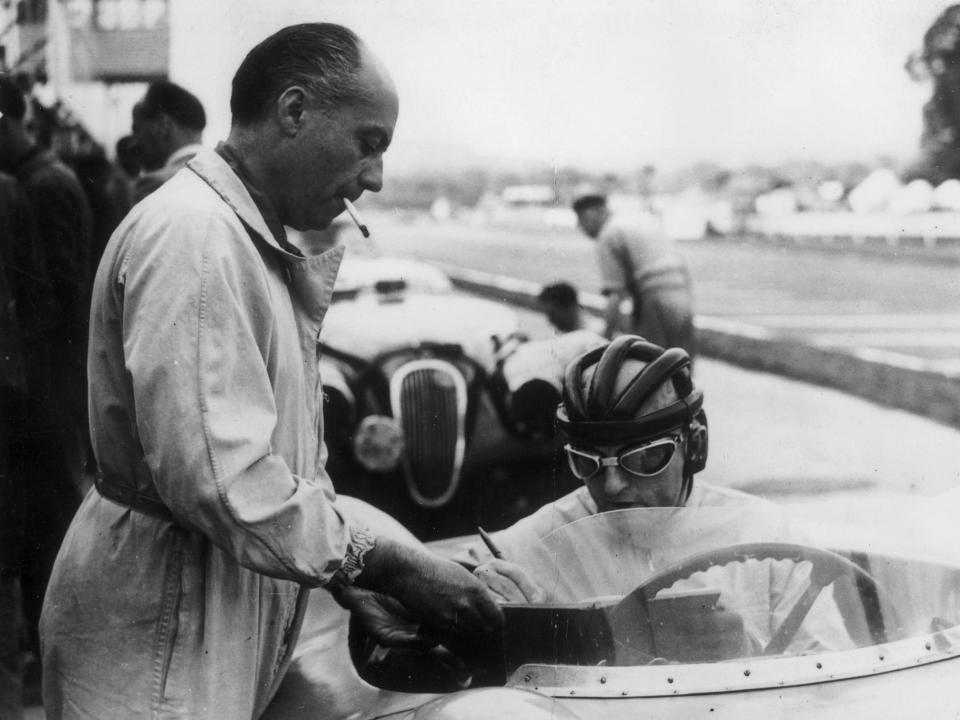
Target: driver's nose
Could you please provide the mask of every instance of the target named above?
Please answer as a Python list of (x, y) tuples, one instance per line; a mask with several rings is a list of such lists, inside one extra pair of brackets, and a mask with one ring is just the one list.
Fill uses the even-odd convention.
[(617, 466), (608, 466), (604, 468), (604, 485), (603, 489), (606, 497), (612, 499), (618, 498), (625, 490), (629, 489), (631, 483), (629, 475), (621, 468)]

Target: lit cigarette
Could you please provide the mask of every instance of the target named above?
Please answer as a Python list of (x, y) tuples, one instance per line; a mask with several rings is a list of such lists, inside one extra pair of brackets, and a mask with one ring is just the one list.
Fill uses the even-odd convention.
[(357, 226), (364, 238), (370, 238), (370, 233), (366, 225), (362, 223), (356, 210), (351, 201), (346, 198), (342, 198), (343, 202), (348, 213)]

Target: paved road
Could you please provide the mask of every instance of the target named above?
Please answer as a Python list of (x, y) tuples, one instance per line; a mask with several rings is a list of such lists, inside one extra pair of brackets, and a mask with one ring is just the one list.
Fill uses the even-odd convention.
[[(918, 262), (907, 257), (826, 253), (728, 240), (686, 242), (679, 246), (689, 262), (694, 280), (698, 314), (759, 326), (781, 335), (800, 338), (811, 344), (914, 367), (960, 376), (960, 267), (955, 263)], [(573, 230), (506, 230), (424, 222), (399, 222), (387, 215), (367, 219), (383, 252), (414, 256), (455, 266), (545, 283), (561, 279), (573, 282), (585, 291), (597, 291), (599, 282), (591, 243)]]
[[(960, 463), (957, 459), (960, 431), (908, 412), (884, 407), (842, 392), (766, 373), (751, 371), (708, 358), (700, 358), (695, 369), (695, 381), (704, 391), (710, 431), (710, 450), (708, 466), (702, 477), (716, 484), (738, 488), (781, 502), (808, 502), (828, 496), (932, 495), (960, 486)], [(535, 337), (546, 337), (551, 330), (538, 314), (522, 312), (523, 329)]]

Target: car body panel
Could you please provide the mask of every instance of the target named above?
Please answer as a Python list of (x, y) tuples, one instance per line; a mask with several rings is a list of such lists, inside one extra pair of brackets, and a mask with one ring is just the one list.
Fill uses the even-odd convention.
[[(954, 718), (960, 705), (960, 626), (954, 623), (960, 610), (960, 544), (953, 542), (956, 512), (960, 510), (960, 492), (940, 499), (885, 499), (879, 502), (817, 503), (798, 509), (797, 516), (809, 517), (835, 547), (853, 552), (875, 544), (883, 551), (897, 550), (886, 564), (878, 562), (871, 567), (899, 604), (912, 595), (922, 607), (921, 615), (932, 612), (951, 620), (932, 632), (915, 632), (902, 639), (847, 650), (761, 659), (749, 658), (719, 662), (618, 667), (527, 664), (514, 670), (506, 686), (551, 696), (580, 720), (597, 720), (610, 717), (641, 720), (704, 718), (783, 717), (826, 720), (856, 717), (885, 718), (922, 717), (926, 720)], [(308, 636), (298, 646), (294, 668), (268, 718), (348, 717), (359, 718), (431, 718), (439, 720), (454, 716), (416, 711), (441, 694), (395, 692), (371, 687), (352, 667), (346, 647), (346, 613), (320, 592), (313, 592), (305, 633), (310, 636), (313, 619), (320, 618), (325, 630), (324, 642)], [(318, 704), (316, 676), (331, 677), (329, 668), (350, 665), (325, 691), (339, 700)], [(431, 548), (444, 555), (456, 554), (476, 538), (457, 538), (430, 544)], [(512, 714), (471, 716), (506, 719)], [(342, 714), (327, 712), (341, 706)]]
[(467, 354), (476, 360), (489, 372), (494, 370), (495, 358), (493, 337), (506, 337), (518, 331), (518, 318), (515, 311), (504, 305), (490, 301), (457, 294), (417, 294), (407, 291), (402, 298), (382, 298), (375, 296), (362, 296), (355, 299), (338, 301), (333, 304), (325, 320), (321, 338), (324, 345), (348, 350), (353, 355), (369, 359), (386, 350), (425, 340), (433, 342), (460, 345)]

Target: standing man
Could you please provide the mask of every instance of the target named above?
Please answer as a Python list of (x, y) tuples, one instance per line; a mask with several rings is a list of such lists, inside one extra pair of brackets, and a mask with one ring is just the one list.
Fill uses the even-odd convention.
[(90, 396), (93, 445), (101, 474), (76, 515), (58, 557), (43, 611), (44, 701), (47, 717), (257, 718), (270, 701), (290, 662), (310, 588), (322, 587), (340, 596), (351, 584), (393, 596), (414, 613), (422, 628), (445, 642), (497, 632), (502, 618), (486, 589), (462, 567), (351, 524), (340, 509), (325, 464), (317, 341), (344, 247), (307, 257), (286, 238), (284, 225), (300, 230), (327, 228), (349, 201), (382, 188), (384, 154), (391, 141), (398, 112), (397, 92), (384, 66), (350, 30), (333, 24), (314, 23), (285, 27), (249, 51), (233, 78), (231, 135), (215, 151), (203, 150), (178, 174), (131, 210), (111, 239), (97, 273), (91, 317)]
[(79, 488), (87, 444), (86, 381), (85, 364), (89, 306), (92, 217), (86, 194), (73, 171), (50, 151), (40, 146), (27, 131), (27, 102), (21, 90), (8, 78), (0, 79), (0, 169), (13, 175), (21, 184), (34, 217), (39, 245), (45, 261), (59, 315), (46, 338), (51, 364), (48, 387), (41, 390), (41, 397), (50, 416), (41, 444), (44, 458), (61, 451), (65, 454), (66, 470), (75, 487)]
[(605, 337), (612, 338), (621, 330), (621, 303), (630, 297), (633, 306), (630, 326), (626, 331), (643, 337), (663, 347), (682, 347), (693, 358), (696, 349), (691, 282), (687, 267), (652, 215), (646, 215), (633, 224), (616, 216), (610, 211), (605, 193), (592, 189), (579, 191), (572, 202), (580, 230), (596, 242), (603, 292), (607, 300)]
[(18, 720), (22, 718), (24, 648), (20, 645), (24, 633), (21, 595), (24, 540), (22, 523), (24, 504), (27, 494), (22, 479), (11, 474), (11, 437), (23, 414), (27, 388), (21, 321), (36, 319), (29, 314), (30, 294), (18, 292), (18, 285), (28, 290), (35, 277), (45, 278), (43, 265), (26, 262), (36, 249), (31, 229), (32, 219), (27, 202), (16, 180), (5, 173), (0, 173), (0, 718)]
[(6, 76), (0, 79), (0, 169), (15, 177), (5, 187), (0, 233), (14, 302), (26, 383), (25, 392), (10, 396), (1, 411), (8, 423), (8, 465), (0, 490), (0, 585), (18, 581), (26, 643), (26, 663), (22, 670), (29, 695), (39, 694), (40, 648), (38, 628), (46, 585), (58, 548), (81, 498), (82, 471), (87, 449), (86, 390), (85, 368), (89, 283), (90, 210), (85, 195), (74, 173), (51, 153), (38, 145), (26, 129), (28, 104), (20, 88)]
[(138, 159), (144, 171), (135, 182), (133, 202), (138, 202), (156, 189), (183, 167), (201, 149), (202, 133), (207, 122), (202, 103), (191, 93), (177, 84), (167, 81), (159, 81), (150, 84), (144, 98), (135, 105), (132, 114), (132, 151)]

